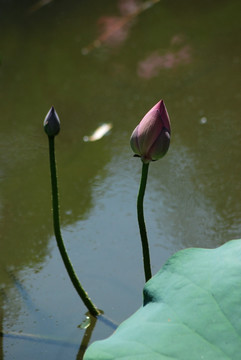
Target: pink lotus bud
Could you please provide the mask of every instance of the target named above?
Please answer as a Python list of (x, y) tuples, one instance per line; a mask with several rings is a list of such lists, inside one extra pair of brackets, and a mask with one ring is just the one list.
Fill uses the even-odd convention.
[(170, 142), (170, 133), (171, 133), (169, 116), (163, 100), (161, 100), (147, 113), (133, 132), (130, 139), (130, 145), (136, 156), (141, 157), (142, 161), (146, 163), (157, 160), (165, 155), (168, 150)]
[(52, 106), (45, 118), (44, 123), (44, 129), (47, 135), (51, 137), (53, 137), (57, 135), (59, 133), (60, 129), (60, 121), (58, 115), (53, 106)]

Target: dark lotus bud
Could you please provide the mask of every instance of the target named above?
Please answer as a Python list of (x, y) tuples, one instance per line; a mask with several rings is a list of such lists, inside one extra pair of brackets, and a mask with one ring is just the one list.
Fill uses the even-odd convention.
[(60, 121), (58, 115), (53, 106), (52, 106), (45, 118), (44, 123), (44, 129), (47, 135), (51, 137), (53, 137), (57, 135), (59, 133), (60, 129)]

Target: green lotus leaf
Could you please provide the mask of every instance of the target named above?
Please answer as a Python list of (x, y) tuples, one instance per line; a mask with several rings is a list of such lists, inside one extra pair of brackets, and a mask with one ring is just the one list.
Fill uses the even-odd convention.
[(148, 281), (144, 288), (144, 302), (142, 307), (134, 314), (117, 328), (116, 332), (107, 339), (95, 342), (88, 348), (84, 356), (84, 360), (107, 360), (111, 359), (132, 360), (223, 360), (241, 360), (241, 240), (233, 240), (215, 249), (200, 249), (194, 248), (183, 250), (174, 254), (154, 277)]

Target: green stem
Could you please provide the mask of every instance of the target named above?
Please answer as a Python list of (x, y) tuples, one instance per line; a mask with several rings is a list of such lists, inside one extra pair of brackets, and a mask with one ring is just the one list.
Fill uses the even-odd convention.
[(90, 313), (94, 316), (96, 316), (100, 314), (99, 310), (96, 307), (92, 302), (87, 293), (84, 289), (80, 283), (78, 278), (74, 270), (65, 248), (60, 229), (59, 212), (58, 191), (57, 176), (56, 169), (55, 152), (54, 137), (48, 136), (49, 140), (49, 147), (50, 169), (51, 174), (52, 194), (53, 217), (54, 231), (58, 247), (63, 261), (70, 278), (77, 292), (88, 309)]
[(145, 276), (146, 281), (148, 281), (152, 276), (151, 272), (150, 257), (149, 250), (148, 241), (145, 223), (144, 217), (143, 204), (147, 180), (148, 173), (149, 163), (143, 163), (142, 169), (142, 173), (139, 191), (137, 202), (137, 211), (139, 227), (142, 244), (143, 255), (143, 259)]

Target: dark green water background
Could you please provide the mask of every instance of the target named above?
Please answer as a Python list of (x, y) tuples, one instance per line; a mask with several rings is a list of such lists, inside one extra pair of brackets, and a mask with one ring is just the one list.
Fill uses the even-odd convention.
[[(240, 0), (183, 0), (162, 0), (140, 12), (141, 1), (135, 0), (70, 1), (56, 0), (48, 2), (0, 0), (0, 266), (0, 324), (4, 333), (12, 333), (0, 339), (0, 359), (80, 359), (79, 348), (85, 332), (77, 326), (85, 319), (86, 310), (71, 284), (62, 263), (53, 237), (47, 138), (43, 131), (42, 123), (50, 107), (54, 104), (61, 121), (61, 132), (56, 139), (56, 154), (58, 165), (62, 231), (68, 251), (77, 273), (92, 299), (105, 315), (119, 324), (141, 306), (144, 281), (141, 248), (136, 218), (136, 199), (141, 169), (140, 160), (132, 157), (129, 141), (131, 132), (148, 110), (163, 97), (172, 122), (172, 142), (168, 153), (164, 159), (151, 164), (145, 202), (146, 221), (149, 237), (153, 274), (157, 271), (174, 252), (187, 247), (215, 247), (231, 239), (239, 238), (241, 233), (241, 154), (240, 89), (241, 55), (240, 46), (241, 24), (240, 20), (241, 4)], [(83, 136), (91, 134), (102, 122), (114, 125), (111, 133), (97, 142), (83, 142)], [(114, 329), (98, 320), (90, 341), (108, 337)], [(58, 344), (28, 340), (18, 334), (29, 334), (58, 339)], [(66, 347), (62, 341), (75, 344)]]

